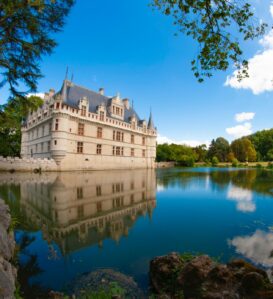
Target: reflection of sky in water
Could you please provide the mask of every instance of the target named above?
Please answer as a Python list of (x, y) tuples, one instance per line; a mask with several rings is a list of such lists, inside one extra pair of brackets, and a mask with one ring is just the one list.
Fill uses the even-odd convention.
[(238, 211), (247, 212), (253, 212), (256, 210), (256, 206), (254, 202), (253, 201), (253, 196), (252, 191), (244, 189), (232, 185), (228, 188), (227, 199), (236, 201), (237, 202), (237, 206), (236, 207)]
[(273, 267), (273, 233), (265, 232), (260, 230), (256, 230), (254, 234), (245, 236), (239, 236), (232, 239), (228, 241), (229, 244), (235, 247), (237, 253), (241, 254), (255, 263), (261, 265), (265, 267)]

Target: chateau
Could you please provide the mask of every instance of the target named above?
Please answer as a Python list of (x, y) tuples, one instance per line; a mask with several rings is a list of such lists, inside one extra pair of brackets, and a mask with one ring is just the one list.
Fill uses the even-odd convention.
[(65, 79), (61, 89), (57, 94), (52, 88), (44, 97), (44, 103), (38, 110), (29, 114), (22, 127), (21, 158), (43, 158), (54, 159), (59, 170), (125, 169), (144, 168), (155, 168), (157, 130), (154, 126), (151, 113), (148, 123), (140, 119), (128, 99), (121, 99), (119, 95), (112, 97), (105, 96), (102, 87), (98, 93), (77, 85)]

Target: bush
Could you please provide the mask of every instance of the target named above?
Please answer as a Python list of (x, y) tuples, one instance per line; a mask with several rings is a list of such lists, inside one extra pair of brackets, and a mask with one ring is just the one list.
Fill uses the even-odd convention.
[(177, 162), (179, 166), (192, 167), (193, 167), (195, 162), (194, 157), (186, 155), (182, 155), (178, 160)]
[(269, 162), (267, 166), (268, 169), (273, 169), (273, 163), (271, 162)]
[(232, 167), (238, 167), (239, 163), (239, 162), (235, 157), (232, 161)]
[(212, 165), (213, 166), (217, 166), (219, 162), (218, 158), (215, 156), (214, 156), (211, 161)]
[(257, 163), (256, 166), (256, 168), (262, 168), (262, 165), (259, 163)]

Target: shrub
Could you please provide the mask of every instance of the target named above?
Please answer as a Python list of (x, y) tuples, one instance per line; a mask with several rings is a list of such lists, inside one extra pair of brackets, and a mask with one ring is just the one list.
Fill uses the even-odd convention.
[(214, 156), (211, 161), (212, 165), (213, 166), (217, 166), (219, 162), (218, 158), (215, 156)]
[(238, 167), (239, 162), (235, 157), (232, 161), (232, 167)]
[(268, 169), (273, 169), (273, 163), (271, 162), (269, 162), (267, 166)]
[(182, 155), (178, 160), (177, 162), (179, 166), (192, 167), (194, 166), (195, 161), (193, 156), (186, 155)]

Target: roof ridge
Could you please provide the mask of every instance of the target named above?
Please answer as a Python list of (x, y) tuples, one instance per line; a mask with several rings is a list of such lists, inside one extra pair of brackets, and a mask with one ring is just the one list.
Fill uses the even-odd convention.
[(68, 80), (67, 81), (72, 84), (71, 86), (73, 87), (73, 85), (80, 88), (84, 89), (85, 90), (90, 91), (100, 96), (107, 98), (107, 99), (111, 99), (112, 98), (105, 95), (100, 94), (100, 93), (93, 90), (89, 89), (85, 87), (74, 83)]

